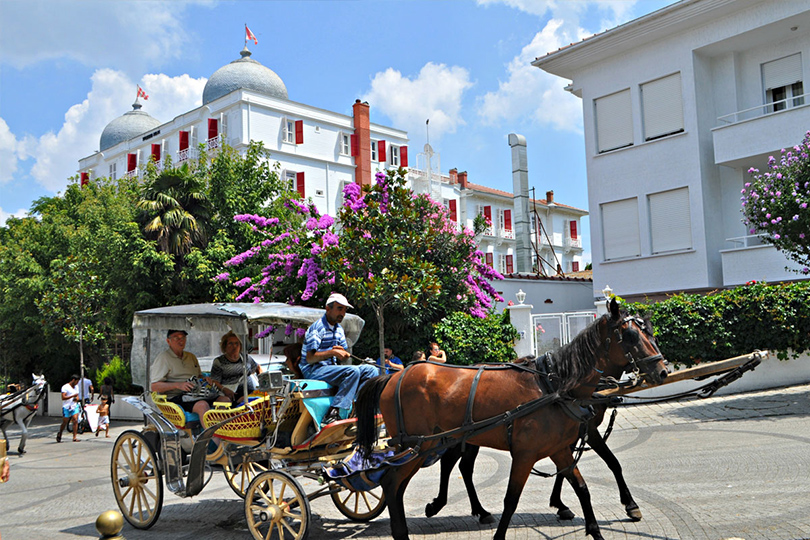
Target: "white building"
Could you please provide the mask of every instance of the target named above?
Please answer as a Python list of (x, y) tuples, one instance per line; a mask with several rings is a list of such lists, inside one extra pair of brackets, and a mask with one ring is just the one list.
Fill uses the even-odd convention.
[(595, 297), (606, 284), (623, 297), (682, 291), (696, 291), (735, 286), (750, 280), (775, 281), (800, 278), (784, 268), (793, 265), (779, 252), (749, 234), (741, 222), (740, 193), (751, 166), (766, 170), (767, 157), (800, 142), (810, 125), (810, 100), (802, 82), (810, 69), (810, 2), (803, 0), (683, 0), (675, 4), (537, 59), (532, 65), (571, 81), (567, 89), (582, 99), (586, 151)]
[[(375, 171), (402, 166), (409, 170), (408, 180), (416, 192), (429, 192), (434, 200), (442, 201), (461, 224), (471, 227), (473, 218), (479, 214), (489, 217), (493, 224), (481, 239), (481, 248), (489, 264), (504, 274), (537, 271), (549, 275), (579, 271), (583, 266), (579, 219), (588, 212), (553, 201), (553, 192), (549, 191), (545, 200), (530, 201), (532, 209), (536, 207), (539, 221), (516, 201), (528, 201), (528, 182), (525, 164), (525, 141), (519, 136), (523, 157), (522, 177), (524, 196), (515, 198), (513, 194), (466, 182), (468, 173), (451, 170), (447, 176), (430, 171), (431, 162), (440, 172), (439, 158), (430, 151), (414, 156), (424, 167), (409, 168), (407, 131), (369, 123), (369, 104), (356, 101), (350, 116), (291, 101), (283, 81), (271, 70), (253, 59), (245, 46), (240, 58), (217, 70), (206, 83), (201, 106), (164, 123), (150, 116), (136, 99), (132, 110), (111, 121), (102, 132), (98, 151), (78, 161), (81, 180), (104, 176), (115, 178), (125, 175), (140, 175), (150, 159), (160, 168), (168, 155), (175, 166), (196, 157), (201, 143), (209, 153), (215, 153), (224, 142), (239, 151), (244, 151), (251, 141), (261, 141), (273, 160), (279, 163), (281, 173), (303, 197), (312, 199), (321, 213), (335, 216), (343, 201), (342, 194), (345, 183), (371, 184)], [(516, 232), (523, 230), (532, 239), (525, 242), (526, 264), (517, 262)], [(525, 228), (521, 229), (520, 215), (525, 216)]]

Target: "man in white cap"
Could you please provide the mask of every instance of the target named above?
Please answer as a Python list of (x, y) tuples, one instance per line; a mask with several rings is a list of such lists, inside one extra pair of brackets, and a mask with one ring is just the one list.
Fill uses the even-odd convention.
[(350, 353), (346, 350), (347, 344), (344, 331), (340, 324), (345, 317), (347, 309), (352, 307), (344, 295), (332, 292), (326, 302), (326, 312), (323, 317), (311, 325), (307, 331), (301, 353), (300, 367), (304, 377), (324, 381), (337, 388), (337, 392), (332, 401), (332, 405), (323, 418), (322, 423), (324, 425), (340, 420), (340, 409), (351, 409), (358, 388), (367, 380), (377, 375), (379, 370), (370, 365), (340, 365), (339, 361), (350, 358)]

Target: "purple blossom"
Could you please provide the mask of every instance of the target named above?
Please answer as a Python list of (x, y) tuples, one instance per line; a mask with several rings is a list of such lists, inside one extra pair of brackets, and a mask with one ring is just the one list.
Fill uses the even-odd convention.
[(230, 274), (227, 272), (223, 272), (225, 273), (218, 274), (214, 279), (218, 281), (226, 281), (230, 278)]

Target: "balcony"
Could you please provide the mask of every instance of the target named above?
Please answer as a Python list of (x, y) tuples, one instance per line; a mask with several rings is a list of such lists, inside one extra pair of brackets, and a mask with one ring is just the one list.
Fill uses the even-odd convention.
[[(783, 148), (792, 147), (801, 141), (810, 123), (810, 93), (804, 95), (739, 111), (718, 118), (718, 126), (712, 129), (715, 163), (732, 167), (748, 168), (750, 157), (776, 153)], [(773, 108), (781, 103), (793, 106), (774, 112)]]
[(208, 139), (205, 141), (206, 149), (209, 152), (219, 149), (222, 143), (222, 135), (220, 134), (213, 138)]
[(566, 251), (574, 249), (582, 249), (582, 242), (581, 238), (574, 238), (566, 237), (564, 241), (564, 247)]
[(500, 232), (500, 236), (505, 239), (515, 239), (514, 232), (512, 229), (501, 228), (499, 232)]
[(179, 150), (177, 154), (177, 163), (181, 163), (188, 160), (193, 159), (197, 159), (199, 154), (197, 148), (190, 148)]
[(765, 242), (764, 238), (758, 235), (732, 238), (726, 240), (729, 249), (721, 250), (723, 278), (723, 286), (728, 287), (738, 286), (753, 280), (759, 281), (774, 282), (804, 279), (803, 275), (789, 270), (798, 270), (802, 268), (789, 259), (772, 245)]

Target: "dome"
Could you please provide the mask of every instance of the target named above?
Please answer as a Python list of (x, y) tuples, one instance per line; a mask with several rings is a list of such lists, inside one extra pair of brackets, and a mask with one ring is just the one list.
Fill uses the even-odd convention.
[(150, 131), (162, 123), (147, 113), (141, 110), (141, 105), (137, 100), (133, 105), (133, 110), (126, 113), (110, 122), (103, 131), (100, 138), (99, 151), (102, 152), (118, 144)]
[(274, 72), (251, 58), (251, 52), (245, 47), (241, 52), (241, 58), (230, 63), (217, 70), (206, 83), (203, 94), (203, 106), (235, 90), (242, 88), (252, 90), (276, 98), (288, 99), (287, 89), (280, 77)]

